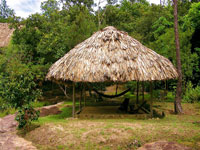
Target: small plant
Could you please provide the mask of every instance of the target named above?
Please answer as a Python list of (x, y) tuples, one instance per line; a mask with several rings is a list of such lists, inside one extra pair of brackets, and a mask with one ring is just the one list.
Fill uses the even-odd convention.
[(26, 105), (24, 106), (18, 110), (18, 112), (16, 118), (15, 118), (19, 123), (18, 127), (19, 129), (24, 128), (28, 128), (30, 125), (32, 120), (33, 121), (38, 120), (39, 116), (39, 114), (40, 112), (35, 110), (32, 106), (28, 105)]

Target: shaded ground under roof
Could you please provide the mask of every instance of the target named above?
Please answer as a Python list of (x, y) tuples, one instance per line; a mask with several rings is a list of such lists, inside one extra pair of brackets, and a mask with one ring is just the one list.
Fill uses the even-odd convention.
[(103, 118), (101, 119), (110, 119), (114, 118), (112, 119), (118, 118), (116, 119), (123, 118), (132, 118), (143, 119), (148, 118), (148, 114), (131, 114), (118, 110), (119, 106), (87, 106), (85, 107), (84, 107), (82, 111), (81, 110), (80, 114), (77, 114), (77, 117), (81, 119), (92, 118), (99, 119)]

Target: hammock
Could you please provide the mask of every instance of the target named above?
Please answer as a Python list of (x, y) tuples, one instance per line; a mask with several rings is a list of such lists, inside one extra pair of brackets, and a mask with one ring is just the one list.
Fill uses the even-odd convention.
[(103, 97), (110, 98), (114, 98), (119, 97), (125, 94), (129, 91), (130, 91), (130, 88), (126, 90), (121, 93), (114, 95), (107, 95), (97, 91), (96, 89), (92, 89), (93, 91)]

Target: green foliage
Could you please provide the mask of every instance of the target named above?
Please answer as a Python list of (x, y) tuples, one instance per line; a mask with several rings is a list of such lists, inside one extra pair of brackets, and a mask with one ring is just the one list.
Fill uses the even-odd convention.
[(174, 102), (175, 98), (175, 96), (174, 92), (168, 92), (166, 96), (166, 101), (170, 102)]
[(22, 128), (26, 128), (27, 126), (27, 129), (30, 125), (32, 120), (33, 121), (38, 120), (39, 115), (39, 111), (36, 111), (32, 106), (28, 105), (22, 105), (24, 106), (19, 109), (15, 119), (19, 122), (18, 128), (20, 129)]
[(127, 82), (126, 85), (127, 88), (131, 88), (131, 92), (135, 92), (137, 87), (137, 82), (133, 81), (129, 81), (131, 82)]
[(80, 8), (83, 6), (89, 8), (87, 9), (91, 9), (91, 8), (94, 4), (94, 0), (59, 0), (62, 2), (63, 6), (63, 8), (67, 9), (74, 6), (78, 6)]
[[(4, 71), (0, 73), (0, 78), (0, 98), (1, 96), (3, 105), (0, 107), (3, 107), (2, 116), (6, 113), (12, 113), (13, 108), (18, 109), (18, 113), (16, 117), (17, 121), (19, 121), (19, 128), (30, 125), (30, 121), (35, 120), (38, 113), (32, 109), (30, 104), (36, 100), (41, 94), (41, 92), (38, 88), (37, 84), (36, 84), (39, 73), (35, 74), (36, 72), (31, 65), (31, 63), (27, 64), (23, 64), (21, 60), (20, 61), (21, 56), (19, 52), (18, 54), (18, 49), (13, 49), (15, 50), (11, 49), (16, 47), (10, 46), (4, 51), (3, 52), (2, 57), (6, 59), (1, 60), (0, 63), (0, 70)], [(27, 113), (29, 110), (30, 114), (26, 116), (25, 120), (22, 119), (24, 119), (23, 115)]]
[(31, 106), (34, 108), (36, 108), (50, 105), (51, 103), (47, 101), (35, 101), (31, 103)]
[(160, 38), (158, 37), (165, 33), (167, 32), (165, 31), (169, 28), (173, 27), (173, 22), (168, 21), (166, 17), (163, 16), (161, 17), (154, 23), (152, 27), (154, 31), (153, 33), (155, 38), (155, 39)]
[(189, 83), (188, 81), (186, 91), (184, 95), (183, 100), (186, 102), (192, 102), (190, 103), (199, 102), (200, 100), (200, 86), (196, 86), (195, 89), (190, 81)]
[(21, 128), (26, 127), (24, 126), (29, 126), (31, 121), (36, 120), (38, 117), (38, 112), (33, 109), (30, 105), (31, 101), (32, 102), (42, 94), (40, 92), (37, 88), (36, 90), (36, 85), (34, 81), (33, 80), (33, 75), (32, 75), (28, 72), (27, 74), (23, 74), (19, 76), (14, 77), (12, 76), (7, 77), (3, 76), (1, 76), (0, 81), (0, 96), (7, 101), (6, 102), (5, 104), (9, 104), (13, 107), (19, 110), (18, 111), (16, 118), (16, 119), (19, 123), (18, 127)]
[(200, 12), (199, 14), (200, 10), (200, 2), (196, 3), (194, 3), (190, 6), (192, 7), (190, 8), (188, 13), (185, 18), (186, 18), (186, 22), (188, 26), (190, 26), (194, 28), (200, 28)]
[[(190, 30), (184, 32), (180, 30), (179, 31), (180, 40), (181, 56), (182, 68), (183, 78), (186, 79), (187, 78), (191, 79), (194, 67), (198, 61), (197, 62), (198, 57), (196, 53), (192, 53), (191, 50), (191, 46), (190, 42), (191, 38), (193, 32)], [(156, 40), (153, 42), (151, 44), (152, 49), (153, 49), (160, 54), (166, 57), (170, 60), (175, 64), (176, 64), (176, 53), (174, 42), (174, 30), (173, 28), (167, 29), (169, 28), (166, 28), (161, 35), (157, 35), (157, 29), (154, 34), (156, 35)]]
[(129, 98), (130, 99), (134, 98), (134, 96), (131, 92), (127, 92), (124, 96), (124, 98)]
[(59, 3), (55, 0), (48, 0), (46, 1), (41, 3), (41, 9), (44, 15), (48, 17), (50, 17), (56, 10), (58, 13), (59, 7)]
[(36, 85), (34, 81), (33, 82), (34, 76), (30, 73), (29, 72), (26, 74), (22, 74), (22, 75), (10, 78), (10, 77), (1, 76), (0, 81), (1, 79), (0, 86), (1, 89), (0, 92), (1, 97), (9, 102), (13, 107), (18, 108), (28, 104), (38, 98), (41, 94), (39, 90), (37, 88), (36, 90)]

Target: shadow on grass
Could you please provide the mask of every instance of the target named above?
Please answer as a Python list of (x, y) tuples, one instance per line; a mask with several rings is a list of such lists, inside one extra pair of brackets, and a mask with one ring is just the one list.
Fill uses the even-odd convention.
[(31, 131), (35, 130), (35, 129), (40, 127), (40, 125), (35, 123), (32, 123), (28, 128), (20, 129), (17, 130), (17, 135), (22, 136), (20, 137), (25, 137), (27, 133), (31, 132)]

